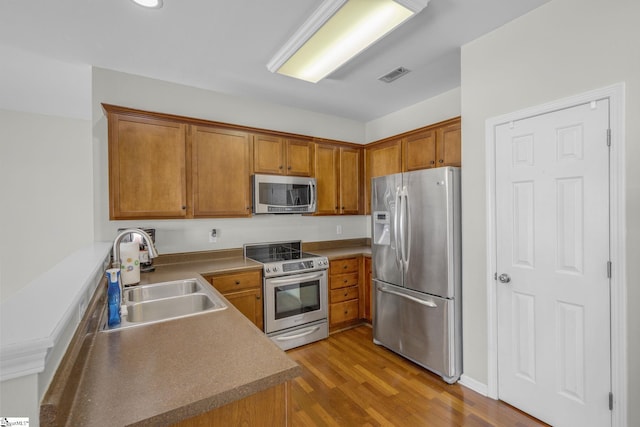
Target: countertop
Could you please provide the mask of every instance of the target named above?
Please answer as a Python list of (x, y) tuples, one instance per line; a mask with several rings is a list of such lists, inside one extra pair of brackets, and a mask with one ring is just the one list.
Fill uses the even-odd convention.
[[(192, 417), (290, 380), (299, 375), (302, 369), (227, 301), (228, 309), (144, 326), (87, 334), (91, 339), (87, 357), (70, 410), (66, 425), (100, 426), (107, 425), (166, 425)], [(157, 265), (154, 273), (141, 273), (141, 284), (145, 284), (190, 278), (196, 275), (211, 275), (262, 269), (261, 264), (238, 256), (226, 258), (201, 259)], [(351, 247), (315, 249), (311, 252), (333, 259), (358, 255), (370, 256), (370, 246), (355, 246)], [(97, 309), (104, 310), (104, 303)]]

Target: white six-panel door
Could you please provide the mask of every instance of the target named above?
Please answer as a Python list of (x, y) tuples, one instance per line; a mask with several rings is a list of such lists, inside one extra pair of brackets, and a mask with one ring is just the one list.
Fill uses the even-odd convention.
[(555, 426), (608, 426), (612, 423), (608, 400), (611, 387), (610, 356), (610, 294), (608, 273), (609, 249), (609, 150), (607, 144), (609, 121), (608, 100), (603, 100), (496, 126), (496, 204), (498, 355), (498, 388), (499, 398)]

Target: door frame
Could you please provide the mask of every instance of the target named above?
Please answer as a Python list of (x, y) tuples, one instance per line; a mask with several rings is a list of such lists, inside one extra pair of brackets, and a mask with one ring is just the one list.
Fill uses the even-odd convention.
[(496, 235), (495, 152), (496, 136), (495, 127), (508, 123), (564, 109), (602, 99), (609, 99), (610, 111), (611, 144), (610, 155), (610, 255), (612, 264), (610, 308), (611, 318), (611, 388), (614, 398), (612, 414), (612, 427), (622, 427), (627, 425), (627, 355), (624, 351), (627, 347), (626, 303), (627, 287), (626, 273), (625, 232), (626, 223), (625, 206), (625, 139), (624, 128), (625, 86), (623, 82), (614, 85), (499, 116), (487, 119), (485, 123), (485, 133), (487, 214), (487, 253), (486, 266), (488, 346), (488, 373), (487, 396), (498, 400), (498, 361), (497, 284), (493, 274), (497, 272), (496, 259), (497, 250)]

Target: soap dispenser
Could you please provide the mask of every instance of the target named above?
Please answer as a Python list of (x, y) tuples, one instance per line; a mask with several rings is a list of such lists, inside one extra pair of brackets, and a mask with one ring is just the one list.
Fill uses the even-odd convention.
[(108, 326), (111, 327), (119, 325), (121, 321), (120, 309), (121, 299), (120, 270), (117, 268), (112, 268), (105, 271), (108, 283), (107, 297), (108, 309)]

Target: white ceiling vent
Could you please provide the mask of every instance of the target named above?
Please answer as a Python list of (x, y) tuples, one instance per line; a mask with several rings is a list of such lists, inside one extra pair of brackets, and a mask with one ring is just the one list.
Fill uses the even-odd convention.
[(380, 77), (377, 79), (386, 83), (389, 83), (401, 77), (410, 72), (410, 70), (404, 67), (399, 67)]

